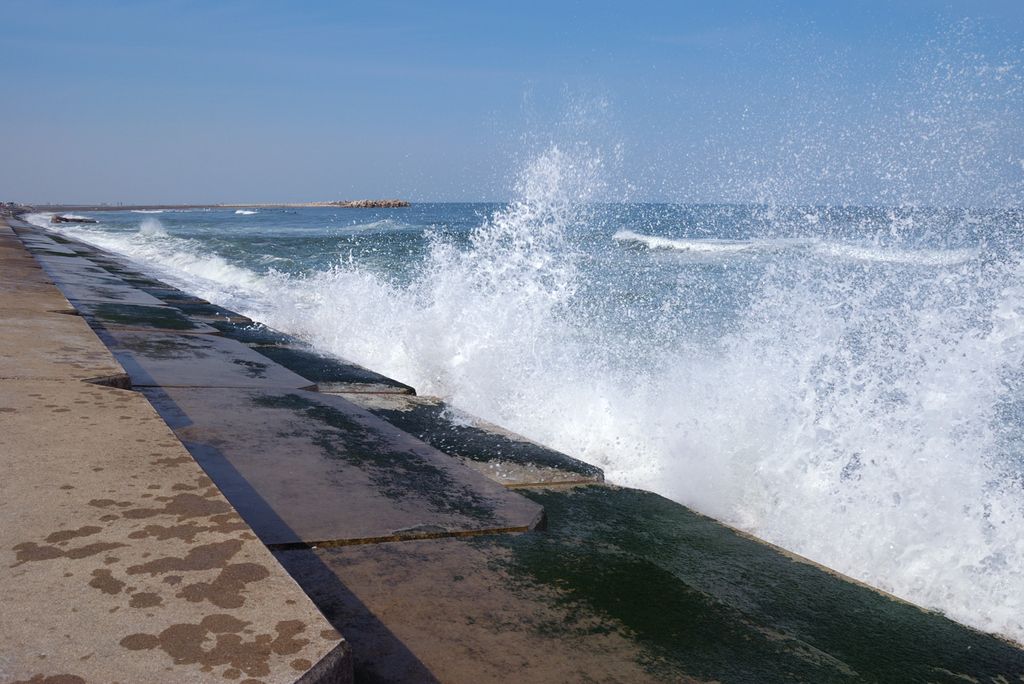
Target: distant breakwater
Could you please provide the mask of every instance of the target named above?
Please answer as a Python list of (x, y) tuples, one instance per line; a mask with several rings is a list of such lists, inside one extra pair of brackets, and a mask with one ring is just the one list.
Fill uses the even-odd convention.
[(252, 209), (267, 208), (304, 208), (325, 207), (348, 208), (400, 208), (412, 206), (408, 201), (393, 199), (382, 200), (328, 201), (301, 203), (212, 204), (145, 205), (88, 205), (78, 204), (12, 205), (14, 214), (21, 214), (37, 211), (108, 211), (131, 210), (176, 210), (189, 209), (248, 208)]
[(348, 208), (384, 208), (407, 207), (411, 206), (409, 202), (400, 200), (364, 200), (350, 201), (346, 200), (343, 202), (329, 202), (325, 204), (328, 206), (334, 206)]

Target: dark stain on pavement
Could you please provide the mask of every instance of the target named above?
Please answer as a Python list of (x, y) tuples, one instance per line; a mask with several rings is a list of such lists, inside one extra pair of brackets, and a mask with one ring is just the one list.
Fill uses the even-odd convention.
[[(176, 664), (197, 664), (205, 668), (229, 665), (222, 676), (229, 679), (237, 679), (243, 672), (250, 677), (265, 677), (271, 673), (269, 662), (272, 655), (290, 655), (300, 652), (310, 641), (298, 637), (305, 629), (305, 623), (295, 620), (278, 622), (275, 627), (276, 635), (258, 634), (246, 641), (243, 631), (249, 623), (226, 614), (216, 614), (204, 617), (198, 624), (182, 623), (172, 625), (157, 635), (138, 633), (123, 638), (120, 643), (125, 649), (137, 651), (159, 648), (168, 654)], [(210, 649), (203, 648), (211, 636), (215, 642)]]

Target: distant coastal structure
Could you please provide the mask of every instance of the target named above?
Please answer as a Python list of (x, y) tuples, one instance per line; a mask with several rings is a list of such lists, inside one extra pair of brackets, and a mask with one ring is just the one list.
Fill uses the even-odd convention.
[(384, 208), (407, 207), (411, 206), (409, 202), (398, 200), (361, 200), (353, 201), (345, 200), (345, 201), (326, 202), (324, 206), (334, 206), (348, 208)]
[[(36, 211), (44, 208), (49, 211), (106, 211), (129, 210), (163, 210), (241, 208), (255, 209), (270, 208), (302, 208), (321, 207), (344, 208), (402, 208), (411, 206), (410, 202), (394, 199), (372, 200), (359, 200), (351, 201), (347, 199), (343, 201), (326, 201), (302, 203), (215, 204), (145, 205), (111, 205), (105, 204), (83, 205), (62, 204), (28, 205), (9, 203), (0, 205), (13, 207), (17, 213)], [(87, 223), (96, 221), (53, 215), (52, 223), (76, 222)]]
[(410, 202), (394, 199), (372, 200), (359, 200), (351, 201), (347, 199), (343, 201), (327, 201), (303, 203), (257, 204), (226, 204), (216, 205), (229, 208), (238, 207), (261, 208), (286, 208), (319, 207), (360, 208), (398, 208), (411, 206)]
[(51, 216), (51, 223), (90, 223), (94, 224), (99, 222), (93, 219), (78, 217), (66, 217), (55, 214)]

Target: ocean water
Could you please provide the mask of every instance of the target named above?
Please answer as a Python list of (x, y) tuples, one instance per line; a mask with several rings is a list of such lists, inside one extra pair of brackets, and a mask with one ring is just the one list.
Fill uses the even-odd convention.
[[(1024, 642), (1024, 214), (1017, 210), (586, 203), (565, 188), (571, 164), (553, 147), (525, 168), (513, 202), (505, 204), (423, 204), (403, 209), (246, 209), (91, 213), (101, 224), (61, 224), (53, 230), (127, 256), (146, 272), (313, 343), (318, 348), (382, 372), (469, 412), (604, 468), (612, 483), (650, 489), (827, 566), (969, 625)], [(49, 227), (48, 215), (33, 215), (32, 222)]]

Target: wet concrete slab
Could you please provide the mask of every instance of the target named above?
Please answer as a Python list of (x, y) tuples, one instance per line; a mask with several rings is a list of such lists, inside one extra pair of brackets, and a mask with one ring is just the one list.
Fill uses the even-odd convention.
[(133, 386), (142, 387), (162, 386), (169, 387), (235, 387), (309, 389), (316, 387), (306, 379), (270, 361), (239, 342), (221, 337), (207, 334), (180, 334), (109, 329), (96, 332), (132, 378)]
[[(392, 393), (416, 395), (413, 387), (349, 361), (319, 353), (312, 346), (293, 337), (251, 321), (221, 320), (209, 320), (210, 324), (217, 328), (223, 336), (240, 341), (262, 355), (316, 383), (319, 392), (359, 392)], [(190, 313), (202, 304), (196, 303), (179, 305), (183, 310)], [(221, 315), (234, 313), (215, 306)]]
[(146, 306), (161, 306), (163, 302), (142, 291), (127, 285), (109, 282), (101, 287), (86, 288), (76, 288), (75, 294), (80, 296), (70, 298), (74, 302), (80, 302), (84, 304), (101, 303)]
[(138, 297), (139, 292), (114, 276), (64, 275), (52, 279), (70, 301), (110, 301), (131, 303), (135, 301), (142, 303), (148, 303), (148, 298), (142, 298)]
[(180, 389), (164, 387), (144, 390), (151, 403), (265, 543), (273, 547), (356, 544), (391, 540), (438, 537), (508, 530), (529, 530), (543, 523), (543, 509), (341, 398), (305, 391)]
[(105, 330), (138, 330), (159, 332), (216, 334), (217, 330), (202, 322), (191, 319), (176, 308), (159, 304), (151, 306), (120, 302), (101, 302), (76, 300), (76, 308), (92, 327)]
[(16, 231), (21, 242), (28, 247), (39, 252), (52, 254), (56, 255), (75, 256), (77, 253), (66, 245), (59, 242), (49, 237), (44, 236), (35, 231), (38, 229)]
[(71, 298), (75, 301), (123, 304), (145, 306), (162, 306), (164, 302), (125, 282), (112, 273), (110, 278), (105, 278), (102, 283), (102, 287), (86, 289), (82, 286), (78, 287), (83, 296)]
[(65, 276), (79, 276), (92, 275), (111, 276), (109, 272), (88, 259), (84, 258), (73, 252), (69, 254), (58, 253), (50, 249), (35, 247), (32, 254), (42, 268), (55, 279), (59, 279)]
[(3, 681), (59, 682), (222, 682), (226, 679), (293, 683), (313, 671), (307, 681), (346, 681), (348, 646), (259, 541), (139, 393), (76, 382), (32, 382), (0, 380), (0, 568), (1, 642), (0, 677)]
[[(325, 393), (336, 393), (340, 392), (415, 395), (415, 390), (407, 385), (353, 363), (319, 354), (309, 348), (292, 343), (271, 345), (254, 344), (249, 346), (255, 351), (279, 364), (295, 371), (315, 382), (319, 391)], [(225, 326), (214, 323), (219, 329), (224, 330)]]
[(437, 398), (381, 393), (356, 392), (341, 395), (373, 414), (461, 461), (490, 479), (508, 487), (548, 484), (599, 483), (605, 480), (601, 469), (529, 440), (522, 436), (458, 410)]

